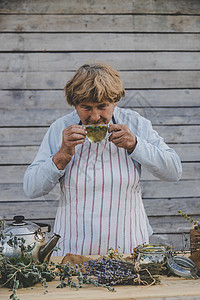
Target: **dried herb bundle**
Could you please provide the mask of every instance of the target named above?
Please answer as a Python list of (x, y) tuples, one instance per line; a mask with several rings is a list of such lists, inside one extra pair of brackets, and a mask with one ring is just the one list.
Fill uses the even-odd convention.
[(128, 262), (123, 260), (117, 259), (113, 259), (104, 257), (100, 260), (96, 259), (97, 260), (91, 260), (85, 263), (86, 271), (88, 276), (92, 276), (96, 277), (99, 283), (112, 286), (114, 285), (125, 284), (135, 285), (139, 284), (146, 285), (151, 285), (159, 282), (159, 277), (156, 275), (152, 275), (146, 265), (140, 265), (139, 262)]
[[(3, 233), (4, 232), (0, 232), (0, 241), (2, 245), (0, 248), (0, 287), (7, 287), (12, 289), (12, 293), (9, 299), (18, 300), (17, 296), (17, 288), (28, 287), (40, 282), (42, 286), (47, 287), (46, 282), (54, 279), (56, 275), (54, 271), (55, 268), (52, 263), (48, 264), (47, 262), (42, 264), (38, 261), (33, 261), (31, 253), (34, 247), (25, 246), (25, 240), (22, 238), (18, 238), (14, 236), (10, 236), (9, 240), (5, 241), (5, 237)], [(17, 257), (13, 257), (9, 258), (3, 253), (4, 245), (7, 242), (12, 247), (19, 246), (21, 250), (21, 255)]]
[[(8, 241), (0, 228), (0, 244), (2, 245), (0, 248), (0, 287), (7, 287), (12, 290), (12, 294), (10, 295), (10, 299), (15, 300), (20, 300), (17, 296), (17, 289), (19, 288), (32, 286), (35, 284), (40, 282), (45, 289), (45, 294), (47, 291), (47, 282), (52, 281), (57, 275), (60, 279), (60, 284), (56, 287), (61, 288), (68, 286), (78, 289), (84, 284), (92, 284), (96, 286), (100, 286), (105, 287), (110, 290), (114, 292), (114, 289), (99, 283), (91, 278), (85, 275), (83, 275), (78, 265), (76, 267), (72, 267), (68, 261), (66, 264), (57, 264), (57, 265), (52, 262), (47, 262), (41, 263), (37, 260), (33, 260), (31, 252), (35, 247), (25, 246), (25, 240), (11, 235)], [(9, 258), (5, 256), (3, 252), (5, 243), (9, 243), (11, 247), (19, 246), (21, 250), (21, 256)]]

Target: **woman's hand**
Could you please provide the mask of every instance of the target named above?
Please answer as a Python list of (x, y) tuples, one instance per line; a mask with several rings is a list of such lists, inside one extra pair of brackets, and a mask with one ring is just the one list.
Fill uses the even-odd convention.
[(86, 132), (86, 131), (83, 126), (79, 125), (71, 125), (62, 131), (62, 143), (61, 147), (58, 152), (54, 155), (53, 160), (58, 169), (63, 170), (66, 166), (71, 160), (75, 152), (75, 146), (76, 146), (85, 142)]
[(110, 138), (109, 136), (109, 141), (113, 142), (117, 147), (119, 147), (123, 148), (127, 150), (129, 154), (132, 153), (135, 148), (137, 143), (137, 139), (136, 137), (128, 127), (127, 125), (121, 124), (110, 124), (109, 127), (108, 132), (111, 133)]

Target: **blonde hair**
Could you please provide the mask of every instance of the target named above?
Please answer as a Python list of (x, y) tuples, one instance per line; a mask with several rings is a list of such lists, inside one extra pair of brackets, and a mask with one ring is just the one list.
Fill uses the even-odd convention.
[(66, 99), (69, 105), (74, 106), (80, 103), (87, 101), (96, 102), (100, 102), (103, 100), (107, 100), (110, 102), (118, 102), (121, 98), (125, 96), (125, 91), (119, 74), (117, 70), (108, 65), (104, 63), (96, 62), (98, 63), (85, 64), (80, 67), (76, 72), (72, 79), (67, 82), (64, 88)]

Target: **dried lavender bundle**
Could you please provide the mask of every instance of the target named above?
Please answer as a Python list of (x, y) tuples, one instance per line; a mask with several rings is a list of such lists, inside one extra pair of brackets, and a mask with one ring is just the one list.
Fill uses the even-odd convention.
[(140, 284), (147, 285), (151, 285), (159, 282), (158, 276), (153, 276), (145, 266), (141, 266), (137, 261), (136, 263), (128, 262), (116, 259), (111, 259), (104, 256), (101, 260), (95, 259), (97, 260), (91, 260), (85, 263), (86, 273), (87, 271), (87, 276), (96, 276), (99, 283), (112, 286), (113, 285), (117, 285), (121, 284), (128, 285), (126, 284), (133, 285)]

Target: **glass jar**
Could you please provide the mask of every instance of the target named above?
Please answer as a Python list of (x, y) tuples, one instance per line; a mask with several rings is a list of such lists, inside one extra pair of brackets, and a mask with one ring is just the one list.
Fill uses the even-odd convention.
[(137, 255), (137, 260), (141, 263), (139, 264), (157, 263), (161, 263), (161, 264), (165, 263), (166, 259), (171, 256), (172, 247), (167, 245), (157, 244), (146, 244), (148, 245), (143, 245), (138, 247), (137, 250), (138, 254)]

